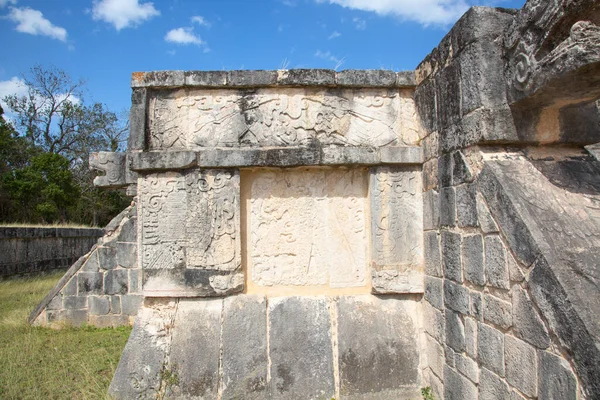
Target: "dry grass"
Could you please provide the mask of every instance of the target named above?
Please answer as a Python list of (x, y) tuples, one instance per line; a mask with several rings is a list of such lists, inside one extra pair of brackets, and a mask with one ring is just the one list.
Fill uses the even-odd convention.
[(26, 321), (27, 315), (33, 308), (48, 292), (63, 274), (60, 272), (47, 275), (25, 278), (16, 278), (0, 281), (0, 399), (106, 399), (106, 392), (124, 346), (131, 330), (129, 327), (114, 329), (97, 329), (89, 327), (54, 330), (30, 326)]

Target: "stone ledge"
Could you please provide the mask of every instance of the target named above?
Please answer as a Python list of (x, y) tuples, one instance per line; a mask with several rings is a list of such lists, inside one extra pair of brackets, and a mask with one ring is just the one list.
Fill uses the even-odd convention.
[(325, 69), (293, 69), (291, 70), (246, 70), (224, 71), (167, 71), (133, 72), (131, 82), (131, 88), (155, 87), (159, 88), (178, 87), (233, 88), (254, 87), (287, 87), (312, 86), (363, 88), (412, 88), (416, 86), (415, 71), (404, 71), (396, 72), (389, 70), (346, 70), (338, 72)]
[(289, 147), (267, 148), (208, 148), (197, 151), (161, 151), (134, 153), (130, 154), (132, 170), (138, 172), (193, 168), (197, 167), (204, 168), (273, 167), (361, 165), (423, 164), (423, 158), (422, 148), (417, 147), (401, 147), (391, 146), (382, 148), (356, 147)]

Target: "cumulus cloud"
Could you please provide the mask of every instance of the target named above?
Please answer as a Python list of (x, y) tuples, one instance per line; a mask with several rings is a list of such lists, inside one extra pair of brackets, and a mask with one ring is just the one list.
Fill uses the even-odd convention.
[(429, 25), (443, 25), (455, 22), (469, 7), (467, 0), (317, 0), (317, 2), (327, 2), (351, 9), (373, 12), (382, 15), (393, 15), (403, 20), (414, 21), (426, 26)]
[(194, 44), (197, 45), (204, 45), (205, 43), (199, 36), (194, 33), (192, 28), (181, 27), (168, 31), (165, 37), (165, 41), (172, 43), (184, 45)]
[(27, 94), (27, 88), (23, 79), (16, 77), (14, 77), (9, 80), (4, 81), (0, 81), (0, 104), (4, 110), (4, 112), (8, 112), (8, 108), (4, 100), (6, 96), (14, 94), (18, 96), (23, 96)]
[(333, 31), (331, 35), (329, 35), (328, 39), (330, 40), (341, 36), (341, 34), (337, 31)]
[(192, 16), (191, 20), (193, 24), (194, 23), (198, 24), (199, 26), (203, 26), (207, 28), (210, 28), (211, 24), (205, 18), (201, 16)]
[(17, 0), (0, 0), (0, 8), (2, 8), (9, 4), (15, 5), (17, 2)]
[(94, 0), (92, 11), (92, 18), (95, 20), (104, 21), (114, 26), (117, 31), (129, 27), (134, 27), (156, 16), (160, 15), (159, 11), (155, 9), (152, 2), (142, 3), (140, 5), (139, 0)]
[(15, 29), (19, 32), (37, 35), (47, 36), (64, 42), (67, 38), (67, 32), (64, 28), (54, 25), (47, 19), (43, 15), (40, 11), (32, 9), (28, 7), (24, 8), (16, 8), (12, 7), (8, 16), (8, 18), (17, 24)]

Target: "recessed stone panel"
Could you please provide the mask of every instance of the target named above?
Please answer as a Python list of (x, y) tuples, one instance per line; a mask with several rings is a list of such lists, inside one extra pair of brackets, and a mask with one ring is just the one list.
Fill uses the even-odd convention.
[(364, 215), (368, 211), (366, 203), (366, 169), (320, 169), (302, 168), (290, 170), (271, 169), (249, 174), (249, 197), (247, 213), (247, 235), (248, 267), (253, 284), (261, 287), (286, 286), (322, 286), (335, 288), (352, 287), (364, 287), (367, 283), (367, 228)]
[(239, 223), (239, 173), (235, 170), (194, 170), (184, 173), (175, 172), (150, 174), (139, 180), (140, 190), (146, 194), (141, 201), (141, 237), (144, 295), (149, 296), (204, 296), (221, 295), (241, 290), (243, 286), (243, 276), (240, 271), (241, 265)]

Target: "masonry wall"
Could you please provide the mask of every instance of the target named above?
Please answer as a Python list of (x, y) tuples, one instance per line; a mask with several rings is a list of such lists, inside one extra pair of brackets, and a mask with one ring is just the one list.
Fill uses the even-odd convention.
[(27, 320), (34, 325), (57, 327), (68, 325), (78, 326), (84, 324), (88, 324), (100, 327), (125, 325), (132, 324), (142, 301), (140, 268), (138, 267), (137, 246), (137, 209), (134, 203), (112, 220), (105, 229), (99, 231), (104, 234), (88, 252), (75, 261), (70, 268), (52, 290), (32, 312)]
[(29, 227), (1, 227), (0, 232), (0, 276), (8, 276), (46, 271), (68, 267), (91, 248), (103, 234), (102, 229), (84, 228)]

